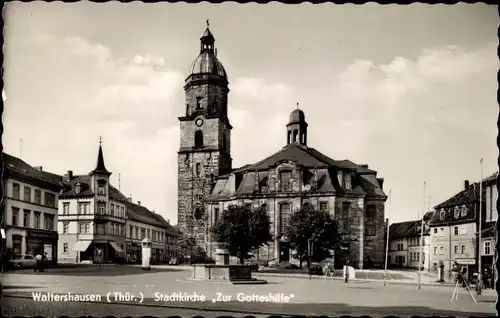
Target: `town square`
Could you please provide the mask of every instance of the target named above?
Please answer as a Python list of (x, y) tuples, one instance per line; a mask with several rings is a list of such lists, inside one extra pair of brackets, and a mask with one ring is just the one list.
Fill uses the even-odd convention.
[(494, 316), (498, 287), (498, 165), (497, 128), (498, 15), (495, 7), (484, 4), (382, 6), (375, 3), (357, 5), (212, 4), (74, 3), (13, 2), (6, 5), (4, 86), (1, 221), (2, 310), (8, 316), (302, 316)]
[[(246, 315), (257, 316), (267, 316), (275, 314), (287, 316), (300, 315), (321, 315), (338, 316), (347, 314), (356, 316), (369, 312), (373, 317), (390, 315), (403, 316), (439, 316), (450, 315), (461, 317), (492, 315), (495, 311), (496, 293), (486, 293), (477, 297), (478, 304), (474, 303), (465, 290), (460, 291), (458, 301), (450, 302), (453, 285), (438, 285), (429, 280), (419, 291), (416, 286), (416, 279), (389, 279), (386, 287), (381, 279), (360, 279), (346, 283), (341, 279), (282, 277), (263, 274), (257, 276), (268, 280), (268, 285), (234, 285), (226, 283), (216, 283), (198, 282), (190, 280), (191, 272), (189, 268), (160, 266), (145, 272), (138, 267), (104, 266), (100, 269), (95, 267), (50, 269), (45, 273), (33, 274), (32, 271), (24, 270), (11, 275), (3, 275), (2, 284), (13, 288), (4, 289), (4, 310), (7, 315), (33, 315), (37, 312), (33, 306), (39, 306), (50, 312), (50, 316), (62, 315), (68, 311), (57, 308), (61, 302), (66, 306), (83, 306), (83, 303), (73, 302), (41, 301), (33, 303), (31, 307), (15, 306), (18, 299), (24, 302), (33, 301), (33, 293), (64, 295), (71, 293), (75, 295), (100, 295), (102, 306), (88, 302), (85, 306), (92, 306), (96, 311), (87, 313), (97, 316), (104, 316), (99, 308), (104, 306), (120, 312), (119, 316), (132, 315), (146, 315), (149, 311), (154, 316), (189, 316), (200, 315), (205, 317), (216, 314), (220, 316), (225, 314), (241, 317)], [(263, 301), (246, 299), (239, 294), (264, 296), (281, 294), (294, 296), (288, 302), (271, 300)], [(198, 298), (188, 302), (180, 300), (179, 295), (198, 295)], [(165, 300), (165, 296), (175, 297), (172, 301)], [(154, 294), (163, 294), (164, 298), (160, 299)], [(136, 295), (135, 300), (125, 296)], [(205, 297), (205, 301), (200, 300), (201, 295)], [(12, 298), (16, 295), (22, 298)], [(130, 305), (135, 304), (139, 309)]]

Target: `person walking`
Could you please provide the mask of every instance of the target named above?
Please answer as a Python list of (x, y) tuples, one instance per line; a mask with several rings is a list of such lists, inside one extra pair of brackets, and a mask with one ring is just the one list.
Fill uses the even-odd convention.
[(35, 257), (36, 262), (34, 270), (35, 274), (36, 272), (38, 271), (36, 270), (41, 271), (41, 270), (42, 255), (39, 253), (38, 253), (37, 254)]

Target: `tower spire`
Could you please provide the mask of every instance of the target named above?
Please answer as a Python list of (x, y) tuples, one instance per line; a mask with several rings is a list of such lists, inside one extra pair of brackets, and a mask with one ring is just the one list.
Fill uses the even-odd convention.
[(207, 52), (214, 54), (214, 47), (215, 39), (209, 28), (210, 24), (208, 18), (206, 21), (207, 27), (205, 31), (200, 39), (201, 44), (200, 53)]
[(112, 174), (108, 171), (107, 170), (104, 163), (104, 159), (102, 147), (102, 138), (100, 135), (99, 140), (99, 145), (97, 162), (96, 167), (91, 173), (91, 175), (93, 174), (97, 174), (97, 173), (106, 175), (110, 175)]

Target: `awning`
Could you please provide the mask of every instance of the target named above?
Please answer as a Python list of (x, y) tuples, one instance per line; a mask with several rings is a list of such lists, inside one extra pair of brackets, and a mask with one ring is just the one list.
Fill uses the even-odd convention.
[(6, 239), (6, 233), (4, 229), (2, 228), (0, 229), (1, 233), (1, 237), (2, 239)]
[(109, 241), (110, 245), (114, 248), (116, 252), (123, 253), (123, 250), (118, 246), (116, 242), (112, 241)]
[(82, 252), (86, 251), (89, 246), (92, 242), (93, 241), (77, 241), (77, 243), (73, 246), (72, 250), (75, 251), (82, 251)]

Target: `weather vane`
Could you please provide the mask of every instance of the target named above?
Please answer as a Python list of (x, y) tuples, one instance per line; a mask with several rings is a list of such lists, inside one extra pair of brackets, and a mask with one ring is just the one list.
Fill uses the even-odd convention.
[(102, 136), (99, 136), (99, 142), (101, 146), (102, 143)]
[(299, 109), (299, 102), (297, 102), (296, 105), (297, 109)]
[(209, 19), (206, 20), (207, 28), (209, 28)]

